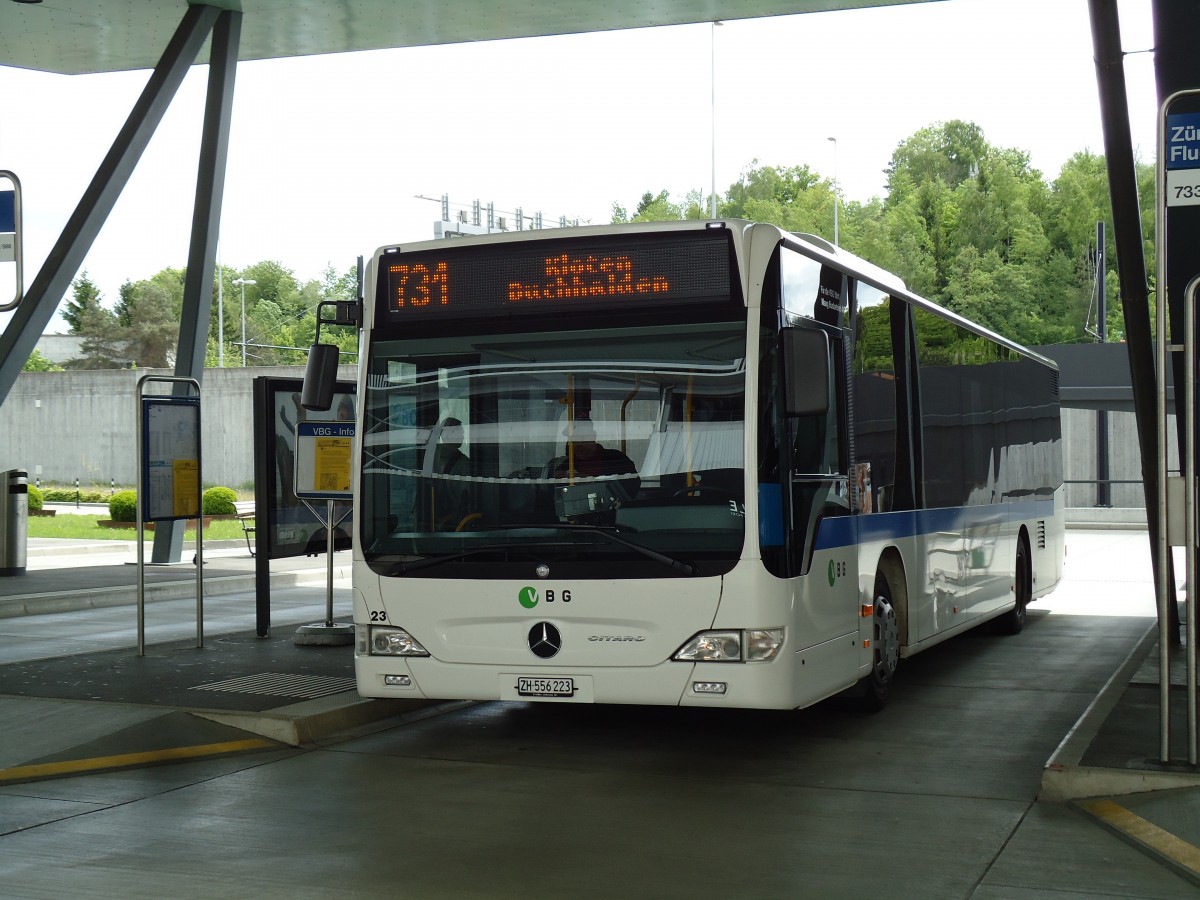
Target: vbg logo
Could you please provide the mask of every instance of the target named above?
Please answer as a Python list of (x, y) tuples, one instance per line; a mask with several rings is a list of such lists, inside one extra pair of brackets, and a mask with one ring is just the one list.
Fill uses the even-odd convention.
[(518, 601), (523, 608), (534, 609), (542, 599), (548, 604), (558, 601), (565, 603), (571, 603), (571, 589), (565, 589), (558, 591), (551, 589), (546, 590), (544, 597), (540, 596), (536, 588), (528, 586), (521, 589), (518, 594)]

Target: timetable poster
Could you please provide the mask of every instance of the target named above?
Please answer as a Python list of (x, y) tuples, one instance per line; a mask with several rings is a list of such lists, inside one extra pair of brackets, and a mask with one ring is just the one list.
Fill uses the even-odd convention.
[(143, 457), (145, 465), (145, 495), (142, 500), (144, 520), (159, 521), (199, 517), (201, 492), (200, 457), (200, 408), (198, 398), (143, 398)]
[(351, 497), (351, 475), (352, 453), (355, 430), (355, 422), (305, 422), (298, 423), (296, 432), (295, 475), (295, 495), (302, 499), (347, 499)]

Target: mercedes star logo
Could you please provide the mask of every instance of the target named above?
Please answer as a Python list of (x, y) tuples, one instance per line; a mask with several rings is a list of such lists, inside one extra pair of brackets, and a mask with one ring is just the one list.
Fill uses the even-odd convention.
[(548, 659), (556, 655), (561, 648), (562, 643), (561, 634), (555, 626), (547, 622), (541, 622), (534, 625), (530, 630), (528, 636), (528, 641), (531, 651), (540, 658)]

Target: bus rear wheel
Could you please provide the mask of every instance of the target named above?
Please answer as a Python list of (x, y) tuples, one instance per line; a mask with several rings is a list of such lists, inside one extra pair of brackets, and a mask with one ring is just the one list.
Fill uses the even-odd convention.
[(1014, 590), (1015, 607), (996, 619), (996, 629), (1001, 633), (1011, 635), (1019, 634), (1023, 629), (1026, 620), (1027, 608), (1032, 599), (1032, 582), (1029, 551), (1027, 537), (1023, 532), (1018, 539), (1015, 561), (1014, 582)]
[(882, 709), (887, 702), (899, 659), (899, 629), (890, 586), (885, 575), (881, 572), (876, 575), (874, 590), (874, 606), (872, 636), (872, 666), (870, 674), (862, 680), (862, 697), (865, 708), (872, 711)]

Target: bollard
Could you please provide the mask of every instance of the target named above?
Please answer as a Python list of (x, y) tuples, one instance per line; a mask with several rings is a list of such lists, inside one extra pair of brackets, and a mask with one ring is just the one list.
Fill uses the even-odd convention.
[(28, 519), (28, 492), (27, 471), (15, 469), (0, 474), (0, 487), (3, 491), (3, 504), (0, 508), (0, 576), (13, 576), (26, 574)]

